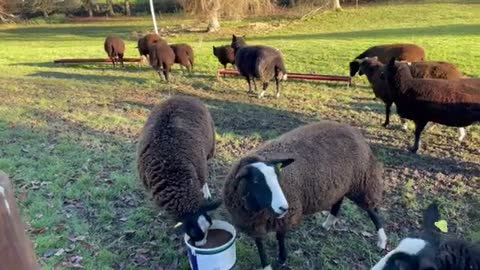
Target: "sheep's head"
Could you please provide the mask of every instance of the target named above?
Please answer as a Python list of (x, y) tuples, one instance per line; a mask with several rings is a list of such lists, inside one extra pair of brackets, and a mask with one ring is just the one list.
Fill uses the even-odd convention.
[(436, 270), (438, 267), (435, 262), (435, 253), (440, 231), (436, 224), (438, 224), (440, 218), (437, 205), (432, 203), (424, 212), (423, 223), (423, 233), (418, 237), (411, 237), (403, 239), (398, 246), (381, 259), (371, 270)]
[(379, 61), (377, 56), (373, 56), (375, 57), (366, 57), (362, 59), (356, 59), (356, 62), (360, 63), (359, 64), (359, 70), (358, 72), (360, 76), (366, 74), (367, 76), (371, 76), (368, 74), (372, 74), (379, 70), (383, 68), (383, 64)]
[(384, 70), (381, 75), (381, 79), (394, 81), (397, 79), (394, 77), (398, 75), (396, 74), (400, 74), (400, 76), (408, 78), (412, 78), (412, 75), (408, 64), (404, 62), (402, 62), (396, 61), (396, 59), (392, 57), (388, 64), (386, 65)]
[(245, 181), (245, 194), (247, 208), (257, 212), (266, 209), (270, 210), (270, 212), (278, 218), (282, 218), (286, 215), (288, 208), (288, 202), (280, 185), (281, 175), (281, 170), (292, 163), (295, 159), (281, 159), (277, 160), (261, 161), (248, 164), (238, 170), (236, 177), (239, 181)]
[(181, 217), (179, 222), (175, 225), (176, 229), (186, 233), (195, 244), (197, 246), (202, 246), (206, 244), (206, 240), (208, 233), (208, 229), (212, 226), (212, 221), (208, 213), (216, 209), (221, 205), (221, 201), (205, 201), (202, 205), (197, 212), (187, 214)]
[(245, 35), (240, 37), (235, 35), (232, 35), (232, 39), (231, 46), (234, 50), (238, 50), (238, 49), (246, 46)]

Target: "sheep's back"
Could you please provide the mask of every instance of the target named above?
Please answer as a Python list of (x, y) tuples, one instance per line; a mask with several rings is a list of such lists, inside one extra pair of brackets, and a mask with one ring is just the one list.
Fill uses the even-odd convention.
[(462, 72), (459, 71), (457, 67), (453, 64), (446, 62), (424, 61), (419, 62), (413, 62), (410, 67), (411, 72), (413, 77), (418, 78), (430, 78), (454, 80), (462, 78), (463, 76)]
[(166, 101), (154, 109), (148, 119), (138, 143), (138, 169), (140, 178), (147, 190), (151, 192), (154, 199), (159, 206), (174, 214), (179, 215), (191, 212), (198, 209), (202, 196), (200, 189), (206, 179), (199, 179), (201, 172), (207, 170), (207, 160), (213, 156), (215, 145), (215, 138), (212, 118), (208, 110), (199, 100), (189, 97), (175, 97)]
[(227, 45), (227, 46), (216, 47), (215, 49), (216, 51), (216, 55), (220, 62), (220, 63), (225, 64), (229, 63), (234, 64), (235, 62), (235, 56), (234, 49)]
[[(337, 201), (345, 195), (356, 197), (368, 193), (369, 205), (374, 206), (380, 202), (383, 186), (383, 182), (381, 178), (381, 168), (374, 157), (366, 141), (358, 130), (348, 125), (330, 121), (324, 121), (301, 127), (289, 132), (274, 140), (267, 142), (252, 153), (268, 159), (282, 157), (295, 158), (294, 162), (282, 171), (283, 178), (281, 182), (288, 200), (300, 200), (303, 208), (303, 213), (308, 214), (328, 209)], [(366, 187), (373, 190), (366, 191)]]
[(372, 57), (377, 56), (379, 61), (383, 63), (388, 63), (393, 56), (398, 60), (410, 61), (411, 62), (417, 61), (421, 61), (425, 59), (425, 52), (423, 48), (417, 45), (413, 44), (390, 44), (386, 45), (381, 45), (372, 47), (366, 50), (363, 57)]
[[(125, 50), (125, 45), (122, 39), (116, 36), (108, 36), (105, 41), (104, 44), (104, 48), (107, 53), (109, 56), (113, 56), (113, 53), (118, 54), (123, 54)], [(113, 47), (113, 52), (112, 50)]]
[(278, 63), (275, 61), (283, 61), (280, 53), (277, 49), (265, 46), (248, 46), (244, 47), (237, 51), (235, 58), (235, 62), (238, 69), (241, 74), (245, 76), (253, 76), (260, 79), (262, 81), (268, 81), (272, 79), (275, 75), (275, 65)]
[(170, 66), (175, 62), (175, 54), (172, 48), (165, 43), (155, 43), (150, 49), (150, 62), (153, 68), (158, 70), (158, 69), (162, 68), (163, 64), (167, 64), (165, 65)]
[(138, 48), (140, 55), (148, 55), (150, 52), (150, 47), (151, 47), (156, 43), (162, 43), (166, 45), (168, 43), (158, 35), (156, 34), (147, 34), (147, 35), (143, 37), (138, 40)]

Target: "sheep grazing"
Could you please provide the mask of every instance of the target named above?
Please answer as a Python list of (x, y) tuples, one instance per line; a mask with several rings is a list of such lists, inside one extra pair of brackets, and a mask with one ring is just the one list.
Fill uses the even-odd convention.
[(206, 241), (206, 233), (212, 222), (207, 212), (214, 210), (219, 206), (220, 202), (207, 201), (211, 196), (207, 183), (208, 173), (207, 161), (214, 156), (215, 148), (215, 138), (214, 123), (208, 110), (200, 100), (190, 97), (174, 97), (165, 101), (151, 113), (144, 128), (138, 144), (138, 170), (140, 179), (147, 190), (151, 192), (154, 202), (167, 212), (177, 221), (181, 222), (183, 229), (197, 245), (204, 245)]
[(169, 46), (172, 48), (172, 49), (175, 55), (175, 61), (173, 62), (180, 64), (181, 68), (182, 66), (187, 68), (188, 72), (191, 72), (194, 64), (194, 55), (193, 50), (191, 46), (187, 44), (173, 44)]
[(432, 204), (424, 211), (423, 224), (423, 232), (415, 236), (403, 239), (398, 246), (381, 259), (371, 270), (399, 270), (403, 269), (414, 270), (465, 270), (480, 269), (480, 245), (449, 237), (445, 238), (437, 226), (441, 223), (438, 208), (436, 204)]
[(377, 210), (382, 198), (383, 189), (382, 166), (376, 159), (366, 141), (358, 130), (348, 125), (330, 121), (323, 121), (318, 123), (303, 126), (284, 134), (278, 138), (267, 142), (240, 159), (232, 168), (224, 185), (224, 203), (237, 228), (255, 239), (263, 269), (270, 269), (263, 245), (263, 237), (269, 232), (275, 231), (279, 248), (278, 263), (285, 263), (287, 256), (285, 237), (287, 232), (300, 224), (304, 215), (309, 215), (324, 210), (331, 212), (322, 226), (327, 230), (336, 223), (342, 201), (347, 197), (368, 213), (376, 228), (379, 238), (376, 246), (385, 249), (387, 238), (383, 228), (383, 221)]
[[(378, 61), (378, 57), (374, 57), (370, 58), (366, 57), (365, 58), (356, 60), (359, 64), (359, 75), (365, 74), (372, 87), (375, 97), (379, 98), (385, 103), (386, 113), (385, 123), (381, 124), (385, 127), (389, 125), (390, 113), (391, 106), (393, 102), (393, 98), (384, 79), (381, 79), (381, 75), (384, 69), (384, 64)], [(413, 77), (418, 78), (433, 78), (453, 80), (459, 79), (463, 77), (463, 73), (459, 71), (455, 65), (447, 62), (423, 61), (418, 62), (409, 63), (409, 67)], [(462, 141), (466, 134), (465, 129), (463, 128), (459, 128), (459, 140)], [(403, 127), (406, 131), (406, 126), (407, 122), (403, 119), (400, 120), (404, 123)]]
[(235, 62), (240, 74), (246, 78), (249, 86), (249, 94), (251, 91), (251, 82), (252, 80), (256, 91), (256, 86), (255, 79), (259, 79), (263, 83), (262, 92), (258, 95), (259, 99), (263, 97), (271, 79), (275, 79), (276, 85), (276, 97), (280, 97), (280, 80), (287, 80), (287, 74), (280, 51), (274, 48), (265, 46), (247, 46), (244, 37), (238, 37), (233, 34), (231, 46), (234, 50), (235, 56)]
[(137, 46), (139, 53), (141, 57), (145, 57), (149, 56), (150, 50), (150, 49), (154, 44), (155, 43), (159, 42), (167, 44), (165, 43), (167, 42), (163, 39), (157, 34), (148, 34), (138, 40), (138, 46)]
[(172, 48), (165, 42), (158, 42), (153, 44), (150, 48), (149, 57), (150, 64), (153, 69), (157, 71), (160, 77), (162, 77), (162, 71), (167, 83), (169, 80), (169, 74), (171, 70), (171, 66), (175, 63), (175, 54)]
[(413, 146), (409, 151), (416, 153), (420, 146), (420, 138), (423, 130), (428, 122), (433, 122), (448, 126), (461, 127), (465, 127), (480, 121), (480, 79), (465, 79), (453, 80), (431, 79), (419, 79), (413, 77), (407, 64), (396, 62), (393, 57), (385, 68), (383, 77), (386, 79), (399, 115), (415, 122), (415, 141)]
[(379, 61), (383, 63), (387, 63), (393, 56), (396, 60), (403, 61), (407, 61), (412, 62), (425, 60), (425, 52), (423, 48), (417, 45), (413, 44), (388, 44), (386, 45), (380, 45), (371, 47), (359, 55), (349, 64), (350, 68), (350, 76), (353, 77), (358, 72), (359, 68), (359, 64), (355, 59), (362, 59), (366, 57), (372, 57), (377, 56)]
[(223, 46), (217, 47), (213, 46), (213, 53), (217, 58), (224, 68), (225, 69), (229, 63), (233, 66), (235, 66), (235, 55), (234, 50), (231, 46), (225, 45), (227, 46)]
[(105, 40), (104, 45), (104, 49), (110, 59), (111, 60), (114, 67), (116, 63), (121, 63), (122, 67), (124, 66), (123, 59), (124, 54), (125, 50), (125, 45), (124, 41), (120, 38), (116, 36), (108, 36)]

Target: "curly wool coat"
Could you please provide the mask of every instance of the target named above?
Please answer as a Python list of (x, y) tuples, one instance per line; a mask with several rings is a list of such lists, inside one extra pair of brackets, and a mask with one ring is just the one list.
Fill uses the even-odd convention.
[[(331, 206), (345, 196), (349, 198), (363, 208), (374, 208), (381, 202), (383, 190), (382, 169), (381, 164), (377, 162), (364, 138), (358, 130), (347, 125), (329, 121), (324, 121), (295, 129), (273, 140), (267, 142), (241, 159), (232, 169), (227, 177), (224, 187), (224, 203), (232, 218), (233, 222), (240, 230), (253, 237), (259, 237), (271, 231), (286, 231), (300, 224), (304, 215), (312, 214), (322, 210), (330, 210)], [(294, 162), (282, 170), (280, 178), (280, 184), (289, 204), (289, 210), (284, 218), (278, 219), (273, 216), (266, 209), (259, 212), (252, 212), (248, 207), (245, 199), (246, 189), (246, 183), (235, 178), (239, 169), (248, 164), (278, 158), (294, 158)]]
[(145, 56), (149, 55), (150, 51), (150, 48), (156, 43), (162, 43), (166, 44), (168, 43), (157, 34), (148, 34), (138, 40), (138, 49), (140, 56)]
[(218, 47), (213, 46), (213, 53), (217, 58), (222, 65), (223, 65), (225, 69), (228, 63), (235, 65), (235, 55), (234, 50), (231, 46), (227, 45), (226, 46), (222, 46)]
[(173, 97), (159, 105), (150, 115), (144, 128), (138, 144), (138, 171), (142, 182), (148, 191), (150, 191), (156, 204), (172, 215), (178, 218), (194, 212), (200, 208), (203, 199), (202, 188), (206, 181), (208, 176), (207, 160), (213, 157), (215, 149), (215, 134), (213, 121), (208, 110), (200, 100), (190, 97)]

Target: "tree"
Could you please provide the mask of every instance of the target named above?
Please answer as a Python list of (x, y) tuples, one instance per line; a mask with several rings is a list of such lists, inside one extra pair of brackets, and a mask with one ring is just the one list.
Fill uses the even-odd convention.
[(332, 5), (333, 9), (337, 11), (342, 9), (340, 5), (340, 0), (332, 0)]
[(131, 15), (130, 1), (129, 0), (125, 0), (124, 4), (125, 6), (125, 15), (127, 16), (131, 16)]
[(94, 0), (82, 0), (82, 5), (84, 9), (88, 12), (89, 16), (89, 17), (93, 17), (93, 10), (95, 7), (95, 5)]
[(26, 0), (24, 1), (25, 7), (25, 11), (28, 13), (32, 13), (41, 12), (45, 18), (48, 18), (49, 14), (50, 14), (55, 11), (57, 7), (56, 4), (57, 1), (53, 0)]
[(115, 16), (115, 13), (113, 7), (113, 0), (106, 0), (107, 6), (107, 12), (109, 16)]
[(208, 21), (207, 31), (212, 32), (220, 29), (220, 23), (219, 21), (221, 17), (229, 17), (240, 18), (245, 15), (272, 10), (273, 6), (272, 1), (268, 0), (177, 0), (186, 12), (193, 14), (200, 18)]

